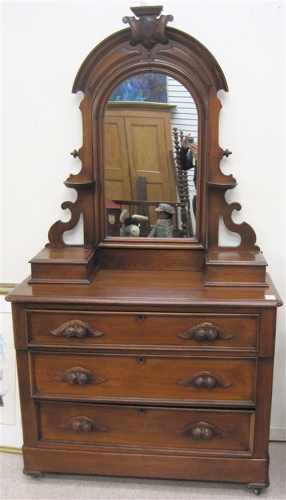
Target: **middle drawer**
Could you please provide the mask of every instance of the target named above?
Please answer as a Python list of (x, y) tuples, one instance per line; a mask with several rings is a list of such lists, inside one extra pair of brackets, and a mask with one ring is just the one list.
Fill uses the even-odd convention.
[(36, 397), (44, 397), (82, 399), (92, 401), (143, 401), (153, 401), (172, 404), (201, 404), (229, 405), (233, 404), (253, 406), (255, 402), (256, 370), (256, 359), (229, 358), (177, 357), (170, 356), (93, 354), (77, 355), (34, 352), (30, 354), (30, 361), (32, 377), (32, 394)]

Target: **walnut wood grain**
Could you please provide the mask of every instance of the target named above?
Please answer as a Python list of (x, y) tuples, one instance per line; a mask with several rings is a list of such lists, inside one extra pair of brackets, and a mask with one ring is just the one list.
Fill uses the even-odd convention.
[[(179, 307), (208, 307), (208, 311), (215, 312), (216, 307), (246, 307), (262, 307), (268, 309), (279, 307), (283, 303), (269, 276), (267, 276), (267, 287), (261, 287), (204, 287), (204, 273), (200, 272), (166, 271), (100, 270), (90, 285), (80, 285), (72, 284), (66, 285), (58, 284), (29, 286), (28, 280), (24, 280), (8, 297), (11, 302), (57, 304), (89, 304), (117, 306), (134, 306), (138, 309), (152, 311), (158, 306), (169, 309), (175, 309)], [(116, 251), (112, 257), (115, 258)]]
[[(31, 358), (35, 379), (34, 393), (39, 397), (47, 397), (50, 393), (57, 397), (82, 397), (92, 402), (107, 401), (112, 402), (115, 398), (123, 402), (137, 402), (141, 400), (163, 404), (188, 406), (191, 402), (195, 405), (221, 405), (254, 406), (255, 390), (255, 374), (257, 362), (255, 358), (238, 358), (230, 357), (225, 359), (223, 355), (219, 357), (198, 357), (156, 354), (140, 356), (131, 353), (127, 352), (119, 354), (104, 353), (91, 355), (70, 353), (67, 357), (60, 353), (47, 353), (43, 352), (31, 353)], [(192, 376), (196, 377), (199, 372), (210, 373), (210, 377), (216, 382), (215, 387), (210, 390), (197, 388), (193, 383), (188, 381), (188, 377)], [(79, 372), (87, 383), (80, 385), (78, 379)]]
[[(221, 409), (212, 411), (199, 409), (194, 410), (189, 408), (183, 409), (153, 406), (135, 406), (115, 404), (83, 404), (79, 402), (71, 403), (41, 401), (38, 406), (43, 439), (48, 443), (55, 441), (63, 446), (67, 443), (74, 441), (77, 445), (87, 443), (95, 450), (95, 446), (106, 452), (127, 452), (132, 450), (137, 453), (145, 453), (152, 450), (155, 454), (159, 451), (164, 453), (171, 448), (174, 458), (182, 453), (191, 456), (197, 451), (204, 450), (204, 455), (216, 457), (219, 451), (232, 457), (239, 456), (243, 458), (246, 454), (250, 457), (252, 444), (251, 427), (253, 423), (253, 412), (243, 410), (237, 411)], [(193, 429), (198, 429), (194, 433), (198, 438), (199, 429), (203, 429), (199, 439), (193, 438), (192, 433)], [(82, 421), (92, 423), (86, 426), (86, 433), (81, 425)]]
[[(204, 346), (208, 349), (218, 350), (222, 348), (240, 348), (252, 350), (256, 350), (258, 344), (259, 314), (252, 312), (246, 314), (212, 313), (206, 313), (191, 312), (185, 313), (167, 312), (163, 314), (154, 312), (143, 313), (107, 311), (73, 311), (60, 309), (56, 311), (52, 311), (48, 308), (39, 310), (31, 309), (26, 313), (30, 339), (33, 344), (51, 344), (55, 346), (66, 345), (72, 347), (93, 345), (102, 348), (107, 345), (123, 348), (127, 345), (137, 347), (144, 346), (150, 348), (157, 346), (164, 346), (172, 351), (175, 346), (187, 349), (199, 349)], [(66, 329), (60, 329), (61, 334), (51, 336), (50, 331), (58, 331), (58, 325), (68, 324), (71, 317), (73, 322), (80, 323), (86, 323), (96, 332), (105, 333), (101, 335), (87, 335), (83, 338), (75, 336), (71, 337), (62, 335)], [(219, 330), (232, 332), (232, 336), (228, 335), (224, 336), (218, 335), (216, 341), (207, 338), (198, 341), (193, 334), (204, 323), (206, 319)]]

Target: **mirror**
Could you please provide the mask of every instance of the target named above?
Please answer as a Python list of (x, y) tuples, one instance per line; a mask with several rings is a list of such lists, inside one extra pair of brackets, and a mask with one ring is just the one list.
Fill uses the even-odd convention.
[[(232, 175), (224, 175), (220, 168), (220, 163), (225, 153), (219, 144), (219, 116), (221, 104), (217, 94), (220, 90), (228, 91), (226, 79), (215, 58), (201, 43), (189, 35), (166, 25), (173, 16), (163, 15), (158, 18), (158, 9), (142, 7), (131, 10), (139, 19), (132, 17), (123, 18), (131, 27), (112, 34), (91, 51), (83, 62), (76, 76), (72, 89), (74, 93), (81, 91), (84, 96), (80, 105), (83, 129), (83, 145), (78, 151), (74, 150), (72, 155), (79, 158), (82, 164), (81, 170), (67, 179), (65, 185), (76, 190), (77, 197), (74, 203), (66, 202), (63, 206), (71, 211), (71, 218), (68, 222), (56, 221), (49, 230), (49, 244), (53, 249), (66, 247), (62, 234), (75, 228), (82, 216), (85, 248), (98, 249), (96, 260), (100, 258), (100, 265), (109, 266), (111, 252), (119, 247), (122, 251), (123, 266), (128, 266), (131, 247), (149, 250), (165, 249), (173, 259), (176, 250), (182, 250), (180, 255), (186, 257), (189, 249), (194, 252), (209, 248), (217, 248), (219, 220), (222, 214), (226, 228), (241, 234), (246, 226), (233, 223), (231, 216), (235, 205), (226, 203), (225, 192), (237, 185)], [(191, 193), (179, 193), (185, 184), (184, 177), (175, 178), (175, 170), (171, 168), (172, 160), (177, 161), (177, 153), (180, 146), (180, 130), (196, 134), (191, 122), (183, 127), (179, 125), (175, 141), (170, 131), (166, 134), (149, 130), (144, 141), (139, 127), (132, 127), (132, 140), (120, 134), (118, 127), (111, 126), (110, 108), (123, 108), (117, 122), (125, 122), (131, 106), (141, 106), (140, 117), (143, 106), (157, 107), (156, 117), (160, 109), (168, 109), (169, 121), (179, 106), (179, 99), (165, 102), (131, 101), (129, 95), (123, 97), (129, 101), (109, 101), (115, 90), (130, 77), (148, 73), (166, 75), (168, 81), (172, 78), (179, 81), (192, 94), (198, 116), (196, 120), (198, 148), (196, 216), (190, 232), (185, 208), (191, 205)], [(138, 215), (141, 208), (154, 203), (147, 220), (152, 225), (156, 224), (156, 203), (169, 202), (175, 205), (179, 225), (173, 238), (147, 238), (149, 227), (145, 228), (145, 238), (142, 223), (139, 237), (120, 237), (120, 220), (116, 228), (116, 221), (124, 209), (116, 201), (130, 202), (141, 202), (136, 204), (133, 212)], [(156, 179), (163, 171), (160, 162), (164, 156), (165, 169), (169, 174), (168, 182), (155, 183)], [(123, 172), (122, 166), (128, 154), (134, 159), (133, 177), (129, 168)], [(175, 188), (175, 194), (164, 195), (165, 184)], [(124, 175), (129, 181), (129, 192), (122, 188)], [(148, 157), (152, 153), (155, 157), (155, 169)], [(134, 182), (140, 185), (135, 187), (136, 200), (130, 188), (134, 189)], [(241, 246), (248, 243), (243, 235)], [(253, 234), (247, 233), (247, 238), (254, 238)], [(146, 164), (141, 163), (143, 158), (147, 159)]]
[(104, 127), (104, 149), (106, 212), (106, 237), (196, 238), (196, 180), (197, 160), (188, 148), (181, 149), (181, 142), (188, 133), (196, 145), (198, 134), (198, 114), (194, 100), (186, 88), (179, 82), (164, 73), (141, 73), (126, 80), (112, 93), (105, 110)]

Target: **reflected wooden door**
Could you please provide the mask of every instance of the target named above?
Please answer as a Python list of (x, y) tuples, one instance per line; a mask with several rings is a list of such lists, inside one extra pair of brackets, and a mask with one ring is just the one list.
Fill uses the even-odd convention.
[(137, 195), (137, 180), (140, 175), (146, 179), (146, 192), (148, 201), (176, 201), (176, 189), (174, 177), (170, 163), (170, 159), (168, 147), (166, 139), (166, 125), (164, 117), (141, 117), (134, 116), (125, 118), (126, 134), (129, 157), (129, 164), (131, 183), (132, 199), (136, 199)]
[(105, 119), (105, 167), (106, 193), (109, 198), (119, 200), (138, 200), (138, 177), (144, 178), (146, 182), (146, 196), (148, 201), (177, 201), (177, 191), (173, 169), (170, 159), (170, 153), (172, 146), (170, 119), (170, 112), (171, 106), (152, 103), (108, 103)]
[(128, 153), (125, 130), (124, 119), (123, 117), (113, 116), (105, 116), (105, 178), (106, 196), (112, 200), (132, 200), (131, 187), (131, 179), (129, 166)]

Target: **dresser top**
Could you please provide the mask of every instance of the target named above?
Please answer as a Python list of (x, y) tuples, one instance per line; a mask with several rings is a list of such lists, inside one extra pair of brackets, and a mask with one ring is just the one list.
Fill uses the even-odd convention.
[(43, 302), (57, 304), (69, 303), (78, 304), (88, 304), (130, 306), (180, 306), (222, 306), (226, 305), (256, 307), (276, 307), (283, 304), (269, 276), (267, 276), (268, 286), (204, 286), (203, 272), (190, 272), (172, 271), (168, 272), (158, 271), (147, 272), (141, 271), (120, 271), (100, 270), (90, 284), (28, 284), (29, 278), (19, 285), (6, 297), (10, 302), (37, 303)]

